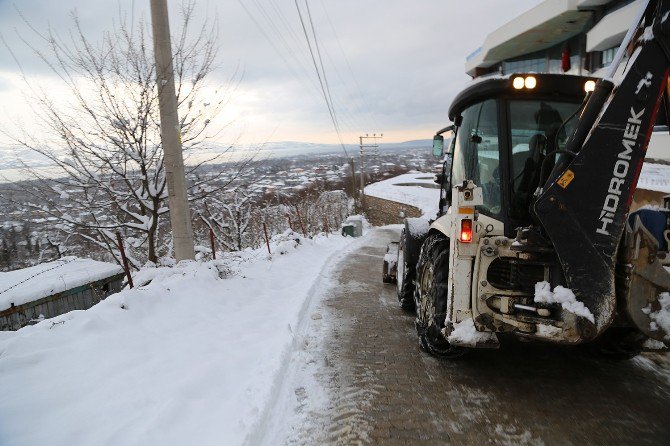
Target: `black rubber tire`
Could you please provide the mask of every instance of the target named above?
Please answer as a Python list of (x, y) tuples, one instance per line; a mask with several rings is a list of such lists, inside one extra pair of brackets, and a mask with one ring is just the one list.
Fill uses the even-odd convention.
[(410, 311), (415, 309), (413, 293), (414, 291), (415, 265), (406, 257), (408, 240), (406, 236), (407, 230), (403, 229), (400, 236), (400, 241), (398, 247), (396, 282), (396, 287), (398, 299), (403, 310)]
[(612, 327), (606, 330), (602, 335), (592, 342), (584, 345), (589, 352), (597, 356), (614, 361), (620, 361), (632, 359), (641, 353), (646, 336), (638, 330), (631, 328)]
[(449, 257), (449, 239), (440, 233), (429, 234), (423, 244), (416, 270), (417, 274), (415, 297), (417, 312), (416, 327), (420, 345), (426, 351), (432, 355), (440, 358), (451, 359), (462, 356), (466, 352), (465, 348), (453, 346), (446, 340), (442, 333), (446, 316), (448, 291)]

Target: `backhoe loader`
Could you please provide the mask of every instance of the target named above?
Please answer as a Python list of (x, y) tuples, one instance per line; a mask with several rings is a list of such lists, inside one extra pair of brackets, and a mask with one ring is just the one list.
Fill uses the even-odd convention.
[[(645, 1), (611, 64), (609, 75), (600, 79), (573, 75), (518, 73), (478, 80), (456, 96), (448, 112), (453, 124), (438, 131), (433, 142), (433, 154), (445, 157), (444, 168), (436, 180), (441, 186), (439, 210), (428, 228), (413, 219), (406, 219), (397, 248), (395, 271), (398, 298), (403, 308), (416, 311), (416, 327), (421, 346), (433, 355), (449, 358), (460, 356), (469, 348), (496, 348), (502, 335), (562, 344), (589, 344), (613, 358), (631, 358), (643, 349), (665, 351), (670, 343), (670, 259), (669, 250), (670, 203), (630, 213), (632, 199), (657, 113), (667, 113), (668, 77), (670, 70), (670, 0)], [(451, 143), (444, 148), (445, 136), (451, 137)]]

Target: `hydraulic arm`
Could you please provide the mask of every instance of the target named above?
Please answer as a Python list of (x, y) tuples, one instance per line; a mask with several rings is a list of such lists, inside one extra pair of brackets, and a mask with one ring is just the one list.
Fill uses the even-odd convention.
[(625, 44), (633, 42), (635, 46), (619, 84), (609, 77), (599, 82), (581, 114), (576, 130), (566, 144), (566, 149), (533, 206), (535, 215), (555, 249), (569, 287), (595, 316), (595, 326), (583, 333), (586, 338), (595, 338), (611, 324), (616, 313), (615, 273), (618, 250), (651, 133), (667, 83), (670, 66), (670, 0), (649, 1), (642, 17), (645, 28), (632, 27), (620, 51), (634, 46)]

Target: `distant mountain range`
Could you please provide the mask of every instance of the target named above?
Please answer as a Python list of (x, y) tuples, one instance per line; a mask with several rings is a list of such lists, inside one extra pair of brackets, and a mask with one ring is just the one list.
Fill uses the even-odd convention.
[[(234, 150), (241, 154), (249, 150), (258, 150), (261, 157), (275, 158), (316, 154), (342, 153), (342, 146), (338, 144), (328, 144), (288, 141), (282, 142), (272, 142), (256, 145), (244, 145), (236, 146)], [(21, 167), (22, 162), (33, 167), (47, 168), (51, 164), (48, 159), (27, 149), (15, 149), (0, 147), (0, 171), (14, 170)], [(432, 140), (415, 140), (398, 143), (379, 143), (379, 152), (398, 152), (415, 149), (429, 149), (432, 145)], [(360, 146), (346, 143), (345, 147), (350, 156), (358, 156)], [(222, 152), (228, 150), (228, 146), (216, 145), (211, 148), (215, 152)], [(203, 154), (210, 151), (202, 149)]]
[[(260, 153), (271, 157), (282, 157), (311, 154), (342, 153), (342, 146), (338, 144), (332, 144), (312, 143), (292, 141), (285, 141), (281, 142), (270, 142), (258, 145), (244, 145), (235, 149), (240, 151), (253, 150), (259, 150)], [(380, 143), (379, 148), (380, 152), (390, 152), (429, 148), (432, 146), (432, 140), (415, 140), (397, 143)], [(350, 155), (357, 155), (359, 151), (359, 146), (352, 144), (345, 144), (345, 148)], [(214, 151), (221, 151), (226, 150), (226, 147), (216, 147)]]

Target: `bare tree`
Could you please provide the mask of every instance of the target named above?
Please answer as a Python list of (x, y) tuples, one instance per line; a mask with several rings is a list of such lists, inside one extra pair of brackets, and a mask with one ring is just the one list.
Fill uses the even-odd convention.
[(232, 192), (219, 196), (212, 196), (203, 206), (203, 210), (199, 213), (199, 217), (206, 226), (214, 232), (217, 241), (228, 251), (239, 251), (255, 243), (252, 236), (248, 233), (252, 220), (253, 195), (244, 187), (238, 187)]
[[(60, 38), (51, 30), (44, 34), (27, 24), (43, 43), (43, 49), (23, 39), (41, 61), (58, 77), (69, 94), (67, 99), (58, 98), (24, 76), (36, 116), (49, 135), (46, 139), (27, 134), (21, 136), (9, 135), (18, 146), (29, 149), (47, 158), (56, 170), (48, 175), (25, 165), (27, 179), (32, 179), (37, 186), (30, 189), (31, 199), (22, 204), (29, 209), (57, 219), (81, 237), (106, 250), (118, 259), (114, 232), (120, 229), (130, 241), (127, 247), (133, 251), (132, 258), (136, 267), (146, 260), (156, 262), (160, 256), (169, 254), (167, 191), (159, 124), (158, 95), (161, 85), (157, 85), (149, 28), (145, 20), (133, 25), (122, 17), (117, 25), (97, 43), (84, 34), (79, 18), (72, 12), (73, 27), (67, 38)], [(227, 126), (213, 123), (232, 93), (239, 76), (235, 74), (225, 88), (209, 86), (205, 81), (215, 67), (216, 52), (216, 23), (194, 27), (194, 3), (186, 3), (181, 9), (181, 22), (173, 42), (175, 77), (183, 146), (186, 157), (189, 199), (197, 201), (224, 189), (252, 161), (250, 156), (231, 165), (226, 169), (203, 176), (194, 174), (203, 164), (223, 160), (230, 148), (212, 155), (203, 149)]]

